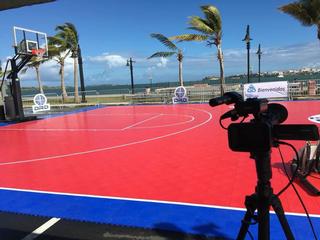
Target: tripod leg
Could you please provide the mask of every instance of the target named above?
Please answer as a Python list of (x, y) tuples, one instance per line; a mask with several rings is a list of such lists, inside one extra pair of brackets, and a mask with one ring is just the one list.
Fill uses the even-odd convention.
[(284, 232), (287, 239), (288, 240), (293, 240), (295, 239), (289, 225), (284, 213), (284, 212), (280, 199), (275, 195), (272, 196), (271, 204), (278, 218)]
[(237, 239), (237, 240), (241, 240), (245, 239), (245, 237), (248, 231), (250, 223), (251, 220), (253, 215), (252, 214), (249, 209), (246, 213), (243, 220), (242, 221), (241, 227), (238, 234)]
[(263, 197), (261, 197), (260, 199), (259, 197), (258, 210), (258, 224), (259, 222), (258, 229), (258, 239), (261, 240), (269, 240), (270, 238), (270, 216), (269, 212), (270, 202), (267, 198)]
[(247, 233), (250, 225), (251, 223), (251, 219), (253, 218), (255, 210), (257, 209), (256, 204), (257, 206), (257, 196), (254, 194), (250, 196), (246, 196), (245, 203), (246, 208), (247, 210), (245, 215), (242, 221), (240, 230), (239, 231), (237, 238), (237, 240), (244, 240)]

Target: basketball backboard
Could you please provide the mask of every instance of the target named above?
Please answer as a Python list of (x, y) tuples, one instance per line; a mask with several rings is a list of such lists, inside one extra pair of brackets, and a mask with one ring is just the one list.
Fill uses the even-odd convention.
[(14, 26), (13, 28), (15, 53), (17, 54), (26, 55), (36, 55), (37, 50), (41, 49), (45, 50), (43, 55), (44, 57), (48, 57), (48, 51), (47, 34), (42, 32), (32, 30), (24, 28)]

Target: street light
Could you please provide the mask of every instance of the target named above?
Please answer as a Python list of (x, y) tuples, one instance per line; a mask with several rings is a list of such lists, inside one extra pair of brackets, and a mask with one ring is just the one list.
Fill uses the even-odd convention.
[(132, 60), (132, 59), (131, 57), (128, 61), (127, 59), (127, 64), (125, 65), (130, 67), (131, 81), (131, 91), (133, 95), (135, 93), (134, 90), (133, 74), (133, 63), (134, 63), (136, 62)]
[(259, 44), (257, 53), (256, 53), (258, 56), (258, 69), (259, 73), (258, 78), (259, 76), (259, 83), (261, 79), (260, 80), (261, 75), (261, 71), (260, 67), (261, 61), (261, 57), (262, 53), (260, 44)]
[(150, 89), (152, 92), (152, 77), (151, 73), (149, 77), (150, 83)]
[(250, 81), (250, 42), (252, 39), (250, 38), (250, 34), (249, 29), (250, 31), (250, 27), (251, 26), (247, 25), (246, 32), (246, 34), (243, 40), (241, 40), (246, 42), (247, 50), (247, 83), (251, 82)]

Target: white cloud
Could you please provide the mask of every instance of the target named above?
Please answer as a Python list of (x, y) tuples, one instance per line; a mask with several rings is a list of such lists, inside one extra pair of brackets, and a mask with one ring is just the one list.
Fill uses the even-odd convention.
[(109, 68), (117, 67), (121, 67), (126, 65), (127, 61), (127, 59), (119, 55), (111, 55), (108, 53), (104, 53), (101, 55), (92, 57), (88, 57), (88, 60), (92, 62), (99, 62), (106, 63)]
[[(152, 78), (152, 77), (156, 71), (160, 69), (167, 68), (168, 66), (169, 59), (161, 57), (162, 58), (153, 59), (145, 61), (146, 60), (140, 59), (142, 60), (141, 62), (147, 63), (145, 71), (142, 75), (144, 78), (148, 78), (148, 79)], [(150, 61), (152, 65), (150, 67)]]
[[(305, 66), (319, 66), (320, 47), (318, 42), (313, 42), (309, 43), (299, 44), (279, 47), (262, 47), (262, 51), (261, 64), (262, 71), (285, 70), (292, 69), (301, 68)], [(244, 73), (246, 72), (247, 51), (243, 48), (244, 49), (223, 49), (225, 71), (227, 75), (233, 74)], [(256, 52), (258, 47), (252, 46), (250, 53), (250, 62), (252, 67), (257, 68), (258, 62), (258, 58)], [(213, 59), (203, 55), (202, 59), (208, 61), (216, 65), (215, 70), (215, 74), (219, 72), (216, 57), (214, 62), (212, 62)], [(186, 62), (192, 62), (196, 64), (196, 62), (186, 57)], [(198, 59), (199, 65), (200, 67), (200, 59)], [(257, 69), (253, 69), (254, 71)]]
[(155, 65), (160, 68), (165, 68), (167, 66), (168, 60), (169, 59), (165, 58), (161, 57), (160, 60), (160, 62)]
[(227, 50), (223, 51), (223, 54), (225, 58), (230, 58), (228, 57), (232, 58), (241, 57), (246, 53), (246, 50), (232, 49), (225, 49)]

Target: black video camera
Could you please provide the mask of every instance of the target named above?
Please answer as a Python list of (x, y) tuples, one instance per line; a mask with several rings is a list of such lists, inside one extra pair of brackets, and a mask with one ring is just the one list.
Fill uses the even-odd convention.
[(254, 117), (250, 122), (240, 123), (233, 123), (228, 126), (228, 134), (229, 146), (231, 150), (239, 152), (250, 152), (269, 151), (274, 144), (275, 140), (305, 140), (314, 141), (319, 140), (319, 131), (316, 125), (312, 124), (280, 124), (287, 119), (288, 115), (287, 109), (283, 105), (275, 103), (268, 103), (267, 99), (250, 98), (244, 101), (241, 95), (235, 92), (228, 92), (221, 97), (215, 98), (210, 100), (209, 104), (213, 107), (223, 104), (234, 104), (234, 109), (231, 110), (225, 113), (220, 117), (220, 121), (227, 118), (231, 118), (232, 121), (237, 121), (240, 117), (247, 118), (251, 113)]

